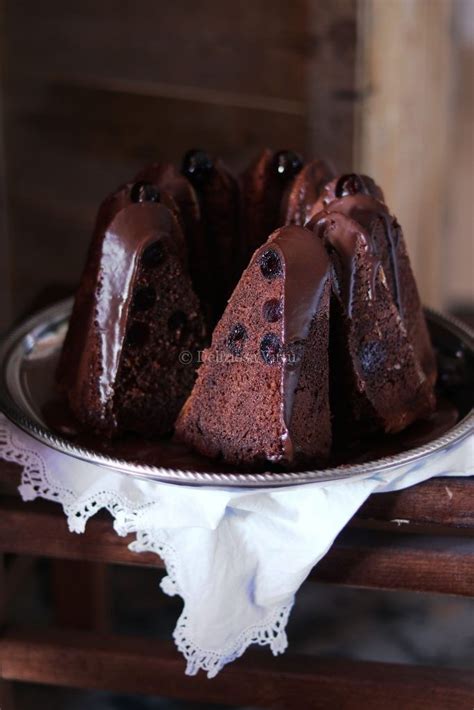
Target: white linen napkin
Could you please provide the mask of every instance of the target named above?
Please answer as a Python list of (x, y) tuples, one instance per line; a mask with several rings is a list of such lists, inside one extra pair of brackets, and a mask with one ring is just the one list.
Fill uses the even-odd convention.
[(269, 645), (274, 654), (282, 653), (287, 647), (285, 628), (297, 591), (311, 570), (329, 549), (336, 536), (370, 494), (398, 490), (439, 475), (474, 475), (474, 436), (450, 445), (430, 456), (428, 463), (419, 461), (363, 478), (272, 489), (260, 489), (195, 487), (142, 481), (97, 465), (89, 464), (57, 452), (31, 438), (0, 415), (0, 458), (21, 464), (23, 471), (20, 492), (25, 501), (40, 497), (62, 503), (71, 532), (83, 533), (88, 519), (102, 508), (108, 509), (114, 517), (114, 527), (119, 535), (136, 533), (136, 540), (129, 546), (137, 552), (154, 551), (164, 559), (168, 575), (162, 582), (162, 589), (169, 595), (179, 594), (183, 598), (184, 608), (174, 632), (175, 643), (187, 661), (186, 673), (191, 675), (203, 668), (211, 679), (226, 665), (241, 655), (250, 644)]

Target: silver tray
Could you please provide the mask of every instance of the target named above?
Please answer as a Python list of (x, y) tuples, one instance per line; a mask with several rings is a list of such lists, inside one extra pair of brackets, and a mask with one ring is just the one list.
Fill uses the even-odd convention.
[[(143, 460), (135, 453), (132, 457), (124, 455), (120, 442), (111, 442), (105, 452), (93, 443), (85, 445), (55, 430), (45, 416), (42, 407), (44, 400), (54, 392), (54, 370), (66, 331), (73, 300), (67, 300), (47, 308), (14, 329), (0, 342), (0, 409), (10, 420), (35, 439), (53, 449), (72, 457), (138, 478), (173, 483), (213, 486), (274, 487), (365, 476), (372, 472), (391, 469), (425, 459), (451, 445), (462, 441), (474, 431), (474, 414), (472, 409), (446, 431), (419, 446), (361, 463), (340, 465), (330, 468), (311, 471), (261, 472), (237, 472), (189, 453), (184, 456), (172, 442), (161, 442), (154, 453), (155, 461), (151, 464), (146, 460), (147, 442), (134, 447), (143, 453)], [(451, 341), (451, 347), (456, 347), (456, 342), (474, 362), (474, 335), (465, 327), (456, 321), (427, 310), (428, 320), (440, 338)]]

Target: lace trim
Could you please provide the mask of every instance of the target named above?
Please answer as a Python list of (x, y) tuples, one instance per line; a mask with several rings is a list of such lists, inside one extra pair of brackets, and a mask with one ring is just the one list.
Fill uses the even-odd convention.
[(129, 544), (129, 549), (136, 552), (153, 552), (163, 559), (168, 574), (161, 582), (161, 590), (170, 596), (178, 595), (183, 598), (184, 607), (173, 634), (177, 648), (183, 655), (187, 663), (185, 674), (194, 676), (201, 669), (207, 672), (208, 678), (213, 678), (227, 664), (240, 657), (251, 644), (269, 645), (274, 655), (283, 654), (288, 644), (285, 629), (294, 601), (271, 614), (264, 623), (245, 629), (231, 645), (219, 652), (202, 649), (188, 638), (188, 617), (186, 611), (186, 601), (177, 581), (178, 556), (174, 548), (165, 538), (165, 533), (159, 530), (147, 531), (138, 528), (138, 513), (149, 504), (138, 506), (113, 491), (102, 491), (84, 499), (80, 498), (71, 490), (50, 481), (44, 462), (39, 454), (20, 443), (4, 418), (0, 414), (0, 458), (20, 465), (23, 469), (19, 491), (23, 500), (30, 501), (40, 497), (62, 504), (71, 532), (83, 533), (88, 519), (103, 508), (107, 509), (114, 519), (114, 528), (119, 535), (135, 534), (136, 539)]

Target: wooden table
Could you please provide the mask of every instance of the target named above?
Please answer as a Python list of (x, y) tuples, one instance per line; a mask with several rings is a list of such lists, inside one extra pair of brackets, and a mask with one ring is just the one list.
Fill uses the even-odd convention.
[[(244, 657), (226, 668), (217, 678), (209, 682), (203, 673), (194, 678), (184, 677), (184, 662), (172, 643), (106, 634), (101, 629), (101, 593), (105, 564), (163, 566), (163, 562), (152, 553), (136, 554), (126, 548), (132, 537), (119, 538), (113, 530), (110, 515), (101, 512), (90, 520), (83, 536), (69, 533), (61, 506), (41, 500), (23, 504), (16, 492), (19, 476), (19, 467), (0, 461), (0, 553), (17, 556), (2, 580), (0, 599), (4, 623), (0, 644), (0, 674), (4, 699), (1, 710), (8, 710), (9, 681), (37, 682), (69, 687), (107, 689), (119, 692), (151, 694), (191, 700), (281, 708), (332, 708), (461, 710), (474, 707), (474, 676), (469, 671), (382, 663), (323, 659), (291, 654), (291, 649), (281, 657), (273, 658), (268, 650), (249, 650)], [(374, 495), (363, 505), (308, 580), (356, 587), (433, 592), (474, 597), (474, 480), (457, 478), (435, 479), (400, 492)], [(19, 628), (8, 625), (8, 605), (22, 571), (22, 561), (32, 556), (55, 559), (57, 617), (61, 624), (44, 632), (29, 628)], [(65, 576), (81, 570), (80, 598), (62, 594)]]

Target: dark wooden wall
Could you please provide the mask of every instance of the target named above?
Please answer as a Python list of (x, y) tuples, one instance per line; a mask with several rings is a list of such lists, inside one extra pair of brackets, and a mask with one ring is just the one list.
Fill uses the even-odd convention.
[(9, 235), (14, 313), (22, 312), (41, 289), (53, 283), (74, 284), (78, 278), (97, 205), (103, 196), (150, 159), (179, 159), (185, 149), (198, 146), (223, 156), (237, 170), (262, 146), (293, 147), (309, 155), (327, 156), (345, 170), (352, 162), (355, 86), (356, 0), (198, 0), (143, 0), (139, 2), (127, 0), (4, 0), (4, 99)]

